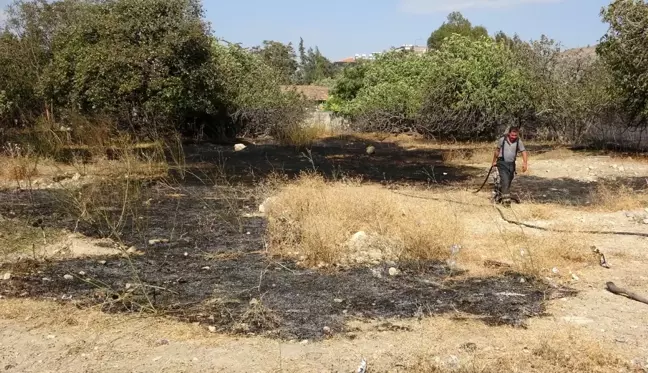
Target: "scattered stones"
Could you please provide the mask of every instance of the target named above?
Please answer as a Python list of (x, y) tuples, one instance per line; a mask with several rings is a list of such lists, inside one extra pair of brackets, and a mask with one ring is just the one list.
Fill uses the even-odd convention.
[(2, 280), (7, 281), (11, 279), (11, 274), (12, 273), (8, 272), (6, 273), (2, 276)]
[(393, 276), (397, 276), (400, 272), (397, 268), (392, 267), (390, 268), (389, 269), (389, 275), (393, 277)]
[(242, 144), (238, 143), (240, 144), (235, 144), (234, 147), (235, 152), (239, 152), (242, 151), (247, 148), (246, 145)]
[(75, 278), (71, 275), (67, 274), (63, 276), (64, 279), (69, 281), (74, 279)]

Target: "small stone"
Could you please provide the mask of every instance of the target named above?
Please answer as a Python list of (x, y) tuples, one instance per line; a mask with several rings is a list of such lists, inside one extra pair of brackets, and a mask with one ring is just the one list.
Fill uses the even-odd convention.
[(162, 339), (157, 341), (157, 345), (168, 345), (169, 343), (170, 342), (166, 339)]
[(45, 277), (43, 279), (42, 277), (42, 282), (50, 282), (52, 281), (51, 278)]
[(246, 145), (242, 144), (238, 143), (240, 144), (235, 144), (234, 146), (234, 150), (237, 152), (239, 152), (245, 149), (246, 149)]
[(389, 270), (389, 275), (391, 276), (395, 276), (399, 274), (400, 272), (397, 268), (391, 267)]
[(86, 274), (86, 272), (82, 271), (80, 271), (79, 274), (81, 276), (85, 276)]
[(334, 302), (337, 303), (342, 303), (343, 301), (343, 299), (336, 298), (335, 300), (334, 298)]
[(47, 334), (46, 339), (52, 340), (50, 339), (54, 339), (57, 337), (53, 335), (48, 335)]
[(105, 260), (101, 260), (97, 262), (101, 265), (105, 265), (107, 262)]
[(559, 272), (558, 268), (554, 267), (552, 270), (552, 273), (556, 274), (560, 273)]
[(647, 219), (645, 219), (641, 222), (644, 224), (648, 225), (648, 217)]
[(67, 274), (62, 277), (66, 280), (72, 280), (75, 278), (71, 275)]
[(309, 343), (309, 341), (307, 340), (303, 340), (299, 343), (302, 345), (305, 345)]
[(188, 256), (188, 252), (184, 252), (183, 256), (184, 255), (186, 258)]
[(200, 268), (203, 270), (210, 270), (210, 267), (209, 266), (205, 266), (205, 267)]
[(327, 326), (323, 327), (323, 332), (326, 334), (330, 334), (331, 332), (331, 328)]
[(77, 181), (80, 180), (81, 177), (80, 172), (79, 174), (78, 172), (74, 174), (72, 178), (73, 181)]
[(249, 305), (251, 306), (258, 305), (259, 303), (259, 301), (255, 298), (254, 298), (250, 300)]
[(167, 243), (170, 241), (167, 239), (152, 239), (148, 241), (148, 244), (152, 246), (155, 245), (162, 243)]
[(137, 248), (135, 246), (131, 246), (127, 251), (127, 253), (132, 254), (137, 252)]
[(624, 172), (625, 170), (625, 168), (624, 167), (620, 167), (617, 169), (621, 172)]
[(12, 273), (8, 272), (3, 275), (2, 280), (6, 281), (11, 279), (11, 274)]
[(573, 274), (571, 275), (573, 280), (578, 281), (581, 279), (575, 274)]
[(132, 284), (128, 283), (125, 284), (125, 289), (130, 289), (132, 286)]
[(368, 146), (366, 149), (366, 153), (370, 155), (371, 155), (375, 153), (375, 147), (373, 146)]
[(214, 326), (208, 326), (208, 328), (209, 332), (214, 333), (216, 332), (216, 327)]

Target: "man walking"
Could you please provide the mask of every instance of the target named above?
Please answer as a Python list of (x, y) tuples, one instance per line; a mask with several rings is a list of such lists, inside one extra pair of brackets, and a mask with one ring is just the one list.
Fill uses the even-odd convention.
[(501, 201), (504, 206), (510, 206), (510, 187), (515, 175), (517, 154), (522, 152), (523, 160), (522, 172), (525, 173), (528, 168), (528, 155), (524, 145), (519, 136), (519, 129), (516, 127), (511, 127), (508, 133), (499, 139), (497, 144), (497, 148), (494, 153), (493, 161), (492, 165), (498, 169), (500, 184)]

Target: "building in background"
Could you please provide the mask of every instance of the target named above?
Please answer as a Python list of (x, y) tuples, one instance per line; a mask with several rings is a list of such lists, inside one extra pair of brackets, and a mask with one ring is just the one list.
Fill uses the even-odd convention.
[[(382, 52), (376, 52), (368, 54), (356, 54), (352, 57), (345, 58), (341, 60), (333, 62), (335, 66), (345, 66), (356, 63), (362, 60), (373, 60), (379, 55), (386, 52), (386, 50)], [(398, 50), (403, 51), (409, 51), (421, 55), (427, 52), (428, 50), (427, 46), (421, 46), (410, 44), (405, 44), (398, 47), (391, 47), (388, 51), (394, 51)]]

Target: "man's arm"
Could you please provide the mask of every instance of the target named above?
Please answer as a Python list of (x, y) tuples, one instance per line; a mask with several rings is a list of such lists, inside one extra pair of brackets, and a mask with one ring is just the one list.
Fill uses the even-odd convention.
[(523, 164), (522, 171), (524, 174), (528, 169), (528, 153), (525, 149), (522, 153), (523, 160)]
[(522, 172), (525, 173), (528, 169), (528, 153), (524, 144), (520, 138), (518, 141), (519, 150), (522, 155), (523, 159), (523, 163)]

